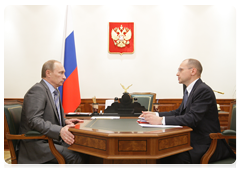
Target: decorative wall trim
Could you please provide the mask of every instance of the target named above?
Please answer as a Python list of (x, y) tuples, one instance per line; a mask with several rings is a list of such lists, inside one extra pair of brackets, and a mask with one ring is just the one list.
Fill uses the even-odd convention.
[[(160, 112), (167, 111), (169, 111), (177, 109), (180, 105), (182, 101), (182, 99), (156, 99), (157, 102), (160, 103), (159, 110), (160, 108)], [(76, 110), (76, 111), (81, 112), (92, 112), (92, 108), (91, 103), (92, 105), (92, 99), (90, 98), (81, 99), (81, 103), (77, 109)], [(230, 107), (230, 103), (237, 99), (217, 99), (217, 103), (219, 104), (222, 111), (229, 112)], [(4, 98), (4, 104), (11, 104), (18, 103), (22, 104), (23, 102), (23, 98)], [(97, 101), (95, 102), (99, 103), (99, 112), (101, 109), (104, 113), (105, 105), (105, 100), (114, 100), (114, 98), (99, 98), (95, 100)]]

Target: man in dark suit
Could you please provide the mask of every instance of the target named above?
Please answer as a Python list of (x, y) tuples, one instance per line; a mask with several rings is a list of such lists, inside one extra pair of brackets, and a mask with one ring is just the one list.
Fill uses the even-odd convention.
[[(191, 133), (191, 145), (193, 148), (192, 150), (168, 157), (160, 160), (161, 163), (200, 163), (201, 158), (210, 146), (211, 140), (208, 134), (213, 133), (220, 132), (220, 125), (218, 117), (218, 112), (216, 103), (216, 99), (214, 93), (210, 87), (204, 83), (200, 79), (202, 71), (201, 63), (197, 60), (193, 59), (188, 59), (183, 61), (178, 69), (177, 76), (180, 84), (185, 84), (187, 88), (186, 88), (184, 96), (183, 101), (178, 109), (168, 112), (159, 112), (157, 116), (154, 112), (143, 112), (142, 117), (151, 124), (177, 125), (188, 126), (194, 130)], [(219, 140), (216, 151), (210, 160), (210, 162), (222, 159), (228, 157), (232, 154), (230, 149), (224, 140)]]
[[(74, 135), (67, 130), (71, 127), (74, 127), (76, 123), (82, 122), (82, 120), (74, 119), (65, 119), (63, 115), (64, 113), (62, 106), (60, 97), (57, 98), (55, 95), (59, 96), (59, 92), (57, 89), (57, 87), (61, 86), (66, 78), (65, 75), (65, 70), (61, 63), (55, 60), (49, 60), (43, 65), (42, 70), (42, 79), (40, 83), (36, 83), (33, 87), (31, 87), (25, 95), (24, 99), (19, 133), (25, 133), (32, 130), (37, 131), (41, 133), (54, 139), (55, 146), (58, 151), (62, 154), (65, 159), (66, 163), (84, 163), (84, 157), (82, 154), (66, 149), (69, 145), (73, 144), (74, 140)], [(48, 142), (45, 140), (21, 140), (19, 146), (18, 163), (30, 164), (31, 163), (57, 163), (56, 159), (51, 152), (49, 146)]]

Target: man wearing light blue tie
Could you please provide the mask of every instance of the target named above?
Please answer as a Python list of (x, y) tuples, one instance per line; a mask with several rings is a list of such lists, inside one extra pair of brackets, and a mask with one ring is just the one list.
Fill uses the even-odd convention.
[[(185, 59), (181, 64), (176, 75), (178, 76), (178, 80), (180, 84), (185, 84), (187, 88), (186, 89), (184, 94), (183, 101), (178, 109), (168, 112), (160, 112), (156, 114), (152, 112), (143, 112), (142, 117), (151, 124), (178, 125), (191, 127), (193, 130), (191, 133), (191, 145), (193, 148), (192, 150), (168, 157), (160, 160), (161, 163), (173, 163), (178, 164), (185, 163), (183, 164), (192, 163), (200, 163), (200, 159), (210, 146), (211, 140), (209, 136), (210, 133), (215, 133), (220, 132), (220, 125), (218, 117), (218, 113), (215, 95), (211, 88), (207, 85), (201, 81), (202, 65), (198, 60), (192, 59)], [(209, 162), (220, 160), (234, 155), (231, 149), (227, 145), (225, 140), (219, 140), (216, 151), (211, 158)]]
[[(24, 134), (29, 131), (37, 131), (49, 137), (53, 138), (55, 145), (56, 149), (62, 154), (67, 164), (68, 163), (84, 163), (84, 158), (83, 154), (72, 151), (67, 149), (69, 145), (73, 144), (74, 140), (74, 135), (67, 130), (71, 127), (74, 127), (76, 123), (82, 122), (82, 120), (74, 119), (64, 119), (64, 113), (59, 95), (58, 87), (61, 86), (66, 78), (65, 75), (65, 70), (61, 63), (55, 60), (49, 60), (43, 65), (42, 70), (42, 80), (29, 89), (24, 98), (23, 106), (20, 125), (20, 134)], [(21, 140), (19, 147), (18, 163), (30, 164), (37, 163), (57, 163), (56, 159), (53, 155), (50, 150), (49, 145), (46, 140)]]

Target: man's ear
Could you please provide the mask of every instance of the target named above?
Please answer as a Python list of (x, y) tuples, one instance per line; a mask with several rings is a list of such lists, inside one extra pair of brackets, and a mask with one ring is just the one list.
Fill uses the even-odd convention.
[(46, 76), (49, 77), (51, 76), (51, 71), (50, 70), (46, 70)]
[(197, 73), (197, 69), (196, 68), (192, 68), (191, 73), (192, 75), (196, 75)]

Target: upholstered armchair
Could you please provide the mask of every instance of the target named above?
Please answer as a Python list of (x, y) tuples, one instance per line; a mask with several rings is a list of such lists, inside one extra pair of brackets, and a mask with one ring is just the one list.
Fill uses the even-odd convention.
[(37, 165), (32, 165), (25, 168), (55, 168), (59, 167), (61, 168), (65, 168), (65, 161), (63, 157), (57, 150), (55, 147), (52, 139), (44, 135), (43, 135), (36, 131), (31, 131), (25, 134), (18, 134), (20, 125), (22, 109), (22, 105), (18, 104), (14, 104), (12, 105), (4, 105), (4, 126), (6, 137), (8, 142), (8, 146), (10, 150), (11, 155), (12, 167), (17, 167), (18, 163), (17, 161), (18, 155), (16, 151), (16, 147), (18, 140), (33, 139), (43, 139), (48, 140), (49, 146), (52, 153), (56, 158), (59, 164), (49, 163), (50, 162)]
[(143, 106), (149, 111), (153, 111), (153, 103), (157, 102), (156, 101), (156, 93), (146, 92), (141, 93), (139, 92), (133, 92), (135, 93), (130, 93), (130, 96), (133, 98), (137, 98), (138, 103), (139, 103)]
[(232, 149), (235, 150), (238, 144), (238, 101), (237, 101), (230, 103), (230, 109), (228, 123), (228, 129), (223, 131), (222, 133), (210, 133), (210, 135), (209, 135), (212, 140), (211, 144), (208, 150), (203, 156), (201, 160), (200, 166), (203, 168), (238, 168), (238, 155), (236, 152), (236, 155), (237, 159), (231, 158), (229, 158), (221, 160), (214, 162), (209, 163), (209, 161), (215, 150), (217, 146), (217, 140), (220, 139), (225, 139), (231, 147), (235, 147)]

